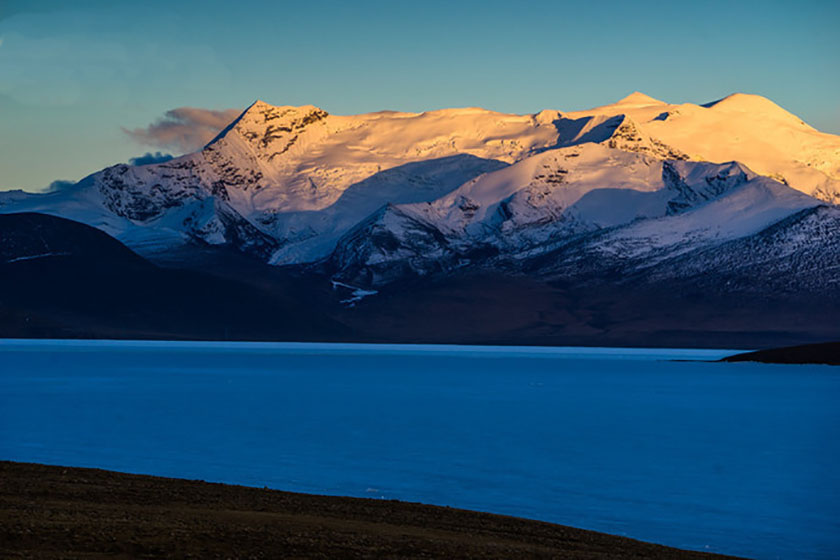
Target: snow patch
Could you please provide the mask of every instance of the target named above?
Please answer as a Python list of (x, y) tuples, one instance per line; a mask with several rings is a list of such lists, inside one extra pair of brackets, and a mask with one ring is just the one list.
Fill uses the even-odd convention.
[(22, 256), (8, 260), (3, 264), (9, 264), (22, 261), (25, 261), (43, 258), (55, 256), (67, 256), (71, 254), (68, 252), (52, 252), (48, 253), (45, 253), (27, 256)]
[(353, 286), (349, 284), (335, 280), (330, 280), (334, 291), (340, 288), (350, 291), (350, 297), (346, 299), (340, 300), (340, 303), (344, 304), (348, 307), (356, 307), (354, 305), (366, 297), (378, 294), (377, 290), (364, 289), (359, 287)]

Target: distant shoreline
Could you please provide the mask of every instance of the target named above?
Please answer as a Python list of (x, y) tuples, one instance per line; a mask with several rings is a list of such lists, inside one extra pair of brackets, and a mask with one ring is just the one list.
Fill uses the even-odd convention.
[[(673, 346), (651, 347), (647, 346), (539, 345), (493, 343), (418, 343), (354, 341), (292, 341), (139, 338), (55, 338), (9, 337), (0, 337), (0, 352), (6, 346), (27, 345), (37, 346), (52, 343), (59, 345), (76, 346), (87, 344), (106, 347), (124, 347), (133, 345), (141, 347), (191, 348), (205, 346), (209, 349), (232, 348), (273, 349), (299, 351), (324, 349), (338, 351), (359, 350), (409, 352), (416, 351), (443, 353), (461, 351), (493, 354), (515, 352), (564, 355), (573, 355), (579, 353), (590, 353), (597, 350), (604, 351), (604, 355), (617, 354), (643, 355), (647, 353), (673, 354), (670, 361), (685, 362), (750, 362), (788, 364), (840, 365), (840, 342), (819, 343), (758, 350), (701, 346)], [(692, 352), (730, 355), (708, 360), (700, 358), (680, 358), (681, 352)]]
[(782, 364), (805, 364), (840, 365), (840, 342), (828, 342), (830, 343), (812, 344), (785, 347), (742, 353), (727, 357), (720, 360), (727, 362), (742, 362), (746, 361)]
[(296, 341), (188, 339), (142, 338), (53, 338), (9, 337), (0, 337), (0, 349), (5, 345), (50, 343), (74, 345), (79, 344), (95, 344), (119, 346), (123, 345), (153, 346), (162, 345), (173, 347), (207, 346), (216, 348), (228, 346), (232, 348), (247, 346), (258, 348), (306, 349), (319, 347), (340, 349), (393, 349), (443, 351), (464, 350), (496, 352), (508, 352), (520, 349), (527, 352), (564, 353), (590, 352), (596, 350), (641, 354), (649, 352), (677, 353), (682, 351), (737, 354), (750, 351), (742, 348), (725, 348), (702, 346), (663, 346), (659, 347), (643, 346), (556, 345), (509, 343), (471, 343), (455, 342), (451, 343), (351, 341)]
[(316, 557), (557, 558), (698, 559), (729, 558), (721, 555), (683, 550), (606, 534), (520, 518), (399, 501), (310, 495), (247, 487), (80, 468), (0, 461), (0, 544), (11, 557), (60, 558), (69, 555), (96, 555), (148, 557)]

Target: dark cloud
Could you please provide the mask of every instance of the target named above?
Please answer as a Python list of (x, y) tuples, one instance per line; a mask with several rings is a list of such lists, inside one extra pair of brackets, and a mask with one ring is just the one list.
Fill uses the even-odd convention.
[(182, 154), (198, 150), (215, 137), (218, 133), (242, 112), (238, 109), (229, 109), (220, 111), (189, 107), (180, 107), (166, 112), (164, 116), (147, 127), (123, 131), (140, 144), (166, 149)]
[(135, 166), (146, 165), (165, 162), (171, 160), (174, 156), (170, 154), (166, 154), (159, 151), (154, 153), (148, 152), (141, 156), (132, 158), (129, 159), (129, 164)]
[(55, 192), (59, 192), (67, 189), (76, 185), (76, 181), (60, 180), (55, 180), (49, 184), (45, 191), (50, 193)]

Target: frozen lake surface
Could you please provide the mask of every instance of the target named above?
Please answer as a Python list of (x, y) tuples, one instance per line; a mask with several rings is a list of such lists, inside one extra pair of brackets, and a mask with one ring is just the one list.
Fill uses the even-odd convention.
[(726, 351), (582, 349), (243, 343), (0, 341), (0, 459), (91, 467), (307, 492), (417, 501), (529, 517), (682, 547), (762, 558), (838, 558), (840, 550), (840, 368), (690, 362), (671, 359), (717, 359)]

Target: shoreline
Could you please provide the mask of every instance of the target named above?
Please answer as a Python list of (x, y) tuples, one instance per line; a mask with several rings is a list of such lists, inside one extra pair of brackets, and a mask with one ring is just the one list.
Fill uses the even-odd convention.
[(0, 545), (11, 558), (55, 558), (71, 556), (216, 557), (334, 557), (537, 558), (718, 559), (734, 557), (675, 548), (551, 523), (494, 514), (393, 500), (326, 496), (84, 468), (0, 461)]
[[(222, 350), (226, 349), (277, 350), (289, 352), (311, 353), (365, 351), (394, 354), (410, 354), (416, 352), (432, 354), (446, 354), (451, 353), (504, 354), (519, 353), (567, 356), (597, 352), (606, 357), (617, 356), (622, 358), (655, 354), (661, 354), (661, 359), (678, 362), (730, 363), (745, 362), (798, 365), (840, 365), (840, 342), (830, 342), (756, 350), (699, 346), (689, 347), (663, 346), (659, 347), (639, 346), (610, 346), (549, 345), (461, 343), (310, 341), (224, 340), (198, 339), (128, 338), (19, 338), (0, 337), (0, 350), (11, 347), (38, 347), (51, 344), (61, 347), (140, 348), (203, 349)], [(684, 357), (688, 352), (701, 355), (689, 358)]]
[(751, 349), (723, 348), (702, 346), (692, 347), (666, 346), (657, 347), (649, 346), (546, 345), (461, 343), (386, 342), (313, 341), (222, 340), (204, 339), (126, 338), (18, 338), (0, 337), (0, 348), (17, 345), (21, 346), (47, 344), (75, 346), (82, 345), (154, 347), (164, 346), (172, 348), (187, 347), (271, 349), (303, 350), (312, 349), (361, 350), (430, 351), (434, 352), (471, 351), (492, 353), (521, 351), (534, 353), (561, 354), (570, 354), (600, 350), (612, 353), (645, 354), (650, 352), (679, 354), (683, 352), (718, 353), (730, 353), (734, 355), (751, 352)]

